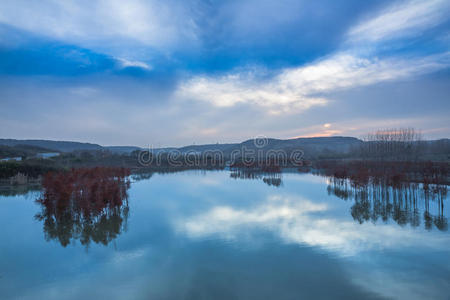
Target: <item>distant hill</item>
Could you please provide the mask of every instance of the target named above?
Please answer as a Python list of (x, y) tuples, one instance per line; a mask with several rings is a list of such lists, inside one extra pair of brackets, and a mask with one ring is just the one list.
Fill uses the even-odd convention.
[[(288, 150), (301, 149), (310, 152), (324, 151), (324, 150), (336, 152), (346, 152), (354, 145), (361, 143), (361, 140), (351, 137), (318, 137), (316, 138), (302, 138), (282, 140), (283, 139), (267, 139), (263, 141), (264, 147), (260, 148), (256, 147), (254, 139), (248, 140), (241, 143), (215, 144), (191, 145), (178, 148), (167, 148), (153, 149), (157, 152), (168, 152), (177, 150), (183, 153), (201, 153), (207, 151), (221, 151), (228, 154), (235, 150), (239, 150), (244, 146), (248, 149), (263, 149), (264, 151), (281, 149)], [(96, 144), (67, 141), (33, 140), (0, 139), (0, 145), (12, 147), (20, 145), (24, 146), (45, 148), (47, 150), (62, 152), (68, 152), (86, 150), (108, 150), (114, 153), (125, 154), (142, 148), (134, 146), (103, 146)]]
[(182, 153), (193, 152), (215, 151), (216, 150), (223, 151), (227, 151), (231, 150), (240, 145), (240, 144), (236, 143), (224, 144), (220, 144), (216, 143), (218, 144), (214, 144), (194, 145), (186, 146), (179, 148), (175, 148), (178, 150), (182, 152)]
[(275, 150), (286, 150), (284, 151), (303, 150), (307, 156), (313, 156), (323, 152), (332, 153), (342, 153), (350, 151), (354, 147), (364, 142), (356, 138), (335, 136), (337, 137), (323, 137), (307, 138), (285, 139), (287, 140), (269, 138), (267, 139), (253, 140), (255, 139), (248, 140), (241, 143), (221, 144), (192, 145), (170, 150), (177, 150), (183, 153), (191, 152), (198, 153), (202, 153), (206, 151), (221, 151), (227, 154), (229, 154), (234, 151), (244, 149), (244, 147), (248, 150), (260, 150), (264, 151)]
[(62, 141), (40, 140), (28, 140), (6, 139), (0, 139), (0, 145), (12, 147), (19, 145), (23, 145), (34, 146), (48, 149), (53, 151), (62, 152), (69, 152), (77, 150), (101, 150), (104, 148), (97, 144), (76, 142), (68, 141)]
[(359, 139), (352, 137), (348, 137), (337, 136), (333, 137), (323, 137), (301, 138), (289, 139), (285, 140), (279, 139), (269, 139), (257, 141), (253, 139), (246, 141), (240, 144), (248, 147), (252, 147), (257, 148), (257, 143), (268, 143), (264, 148), (277, 150), (278, 149), (288, 149), (309, 148), (314, 148), (317, 150), (322, 150), (327, 149), (339, 152), (344, 152), (350, 150), (351, 146), (358, 145), (363, 142)]
[(142, 150), (142, 148), (134, 146), (106, 146), (102, 148), (104, 148), (114, 153), (122, 154), (129, 153), (130, 153), (137, 150)]
[[(237, 150), (248, 149), (267, 151), (272, 150), (284, 150), (288, 152), (295, 150), (304, 150), (305, 158), (320, 157), (333, 157), (333, 155), (347, 153), (353, 149), (355, 149), (364, 142), (362, 140), (352, 137), (334, 136), (332, 137), (320, 137), (285, 139), (275, 139), (271, 138), (258, 140), (251, 139), (240, 143), (191, 145), (178, 148), (172, 147), (153, 149), (154, 153), (164, 152), (179, 151), (182, 153), (203, 153), (206, 151), (220, 151), (227, 155)], [(11, 155), (18, 152), (23, 153), (56, 152), (67, 152), (87, 150), (107, 150), (113, 153), (120, 154), (127, 154), (137, 150), (144, 149), (136, 146), (103, 146), (96, 144), (67, 141), (33, 140), (0, 139), (0, 146), (14, 147), (16, 149), (3, 148), (4, 156)], [(450, 139), (433, 140), (425, 141), (428, 146), (427, 153), (433, 158), (437, 152), (447, 156), (450, 155)]]

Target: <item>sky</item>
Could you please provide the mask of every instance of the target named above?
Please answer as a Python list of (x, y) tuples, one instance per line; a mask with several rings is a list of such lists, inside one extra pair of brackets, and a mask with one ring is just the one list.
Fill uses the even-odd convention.
[(0, 5), (0, 138), (68, 140), (97, 143), (103, 145), (128, 145), (161, 147), (193, 144), (238, 142), (260, 136), (286, 139), (311, 136), (361, 136), (377, 129), (413, 127), (421, 131), (426, 139), (450, 138), (450, 0), (409, 1), (259, 0), (194, 0), (190, 1), (92, 0), (1, 0)]

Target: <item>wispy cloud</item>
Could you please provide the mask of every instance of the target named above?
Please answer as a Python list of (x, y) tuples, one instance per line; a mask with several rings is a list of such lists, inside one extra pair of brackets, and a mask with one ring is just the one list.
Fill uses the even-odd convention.
[(196, 77), (182, 84), (177, 91), (177, 96), (181, 98), (198, 100), (208, 102), (216, 106), (223, 107), (232, 106), (238, 103), (249, 103), (269, 107), (274, 114), (289, 107), (294, 107), (298, 110), (305, 110), (313, 106), (326, 104), (326, 99), (319, 97), (309, 97), (299, 90), (292, 86), (282, 78), (278, 77), (268, 82), (261, 82), (255, 79), (254, 75), (244, 74), (233, 74), (216, 78), (206, 77)]
[(440, 23), (447, 18), (450, 11), (450, 3), (445, 0), (430, 0), (426, 1), (418, 0), (395, 3), (371, 19), (365, 20), (353, 28), (349, 32), (348, 37), (351, 42), (360, 41), (375, 41), (392, 38), (413, 36), (422, 33), (423, 31)]
[(394, 59), (362, 58), (343, 52), (317, 62), (302, 67), (286, 69), (270, 80), (266, 81), (258, 80), (252, 72), (237, 73), (219, 77), (203, 76), (195, 77), (183, 83), (179, 88), (177, 92), (178, 97), (208, 102), (220, 107), (231, 106), (240, 103), (247, 103), (269, 107), (271, 113), (304, 111), (314, 106), (324, 105), (329, 101), (324, 95), (340, 89), (344, 89), (373, 84), (380, 82), (408, 78), (436, 71), (450, 66), (450, 52), (421, 58), (407, 59)]
[[(329, 100), (328, 96), (333, 92), (340, 90), (375, 84), (381, 82), (412, 78), (446, 68), (450, 66), (450, 52), (442, 52), (438, 54), (423, 56), (404, 56), (378, 57), (373, 44), (346, 44), (340, 50), (326, 57), (299, 67), (283, 69), (270, 79), (261, 80), (253, 71), (238, 71), (219, 76), (196, 76), (182, 83), (177, 92), (178, 97), (208, 102), (219, 107), (226, 107), (241, 103), (253, 104), (268, 107), (268, 111), (272, 113), (305, 111), (312, 107), (326, 105)], [(406, 34), (416, 34), (443, 21), (448, 6), (446, 1), (436, 0), (424, 2), (412, 1), (394, 5), (379, 14), (350, 29), (348, 35), (351, 42), (366, 40), (374, 42), (384, 38), (402, 36)]]
[(75, 1), (71, 0), (63, 1), (30, 1), (16, 0), (14, 1), (2, 1), (0, 5), (0, 22), (37, 34), (84, 47), (100, 49), (107, 51), (112, 48), (129, 47), (136, 45), (142, 45), (163, 51), (173, 46), (174, 44), (196, 38), (192, 33), (194, 25), (190, 23), (190, 19), (177, 17), (185, 12), (183, 6), (174, 1), (145, 1), (141, 0), (119, 1)]
[(131, 67), (135, 67), (144, 69), (149, 70), (153, 69), (152, 68), (150, 65), (144, 62), (140, 61), (123, 59), (124, 58), (117, 58), (122, 68)]

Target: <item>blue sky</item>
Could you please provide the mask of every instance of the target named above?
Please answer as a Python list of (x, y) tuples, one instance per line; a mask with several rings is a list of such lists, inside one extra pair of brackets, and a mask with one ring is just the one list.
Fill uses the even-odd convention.
[(105, 145), (176, 146), (197, 143), (235, 142), (262, 135), (278, 138), (337, 135), (360, 136), (377, 128), (410, 127), (419, 128), (428, 139), (450, 137), (450, 2), (443, 0), (413, 1), (357, 1), (305, 0), (155, 1), (49, 1), (2, 0), (0, 7), (0, 136), (6, 138), (38, 138), (95, 142)]

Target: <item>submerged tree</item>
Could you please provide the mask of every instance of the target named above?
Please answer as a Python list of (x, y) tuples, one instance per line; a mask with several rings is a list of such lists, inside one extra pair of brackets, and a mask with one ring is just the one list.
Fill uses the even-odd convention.
[(43, 222), (46, 240), (58, 240), (63, 247), (67, 246), (72, 240), (79, 240), (82, 244), (87, 246), (92, 242), (106, 245), (113, 240), (122, 232), (126, 230), (127, 220), (129, 212), (127, 191), (130, 185), (128, 170), (123, 168), (111, 168), (99, 167), (95, 168), (87, 168), (73, 169), (68, 172), (56, 172), (48, 173), (43, 180), (43, 192), (40, 198), (36, 200), (41, 206), (42, 210), (35, 218)]

